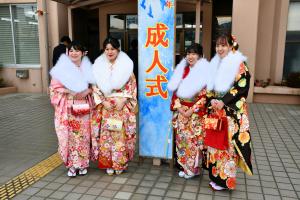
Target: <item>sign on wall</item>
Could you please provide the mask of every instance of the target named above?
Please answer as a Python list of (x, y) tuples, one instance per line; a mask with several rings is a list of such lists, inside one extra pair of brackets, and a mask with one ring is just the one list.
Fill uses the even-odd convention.
[(140, 156), (145, 156), (172, 159), (172, 154), (173, 138), (171, 122), (172, 114), (170, 110), (170, 101), (171, 97), (166, 87), (169, 79), (171, 75), (174, 64), (174, 21), (175, 19), (174, 0), (138, 0), (138, 31), (139, 65), (139, 151)]

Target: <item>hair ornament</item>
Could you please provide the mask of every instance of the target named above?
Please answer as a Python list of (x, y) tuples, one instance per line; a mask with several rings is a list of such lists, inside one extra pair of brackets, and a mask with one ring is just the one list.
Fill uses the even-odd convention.
[(235, 35), (231, 35), (232, 43), (233, 45), (232, 49), (234, 53), (236, 51), (238, 47), (238, 43)]

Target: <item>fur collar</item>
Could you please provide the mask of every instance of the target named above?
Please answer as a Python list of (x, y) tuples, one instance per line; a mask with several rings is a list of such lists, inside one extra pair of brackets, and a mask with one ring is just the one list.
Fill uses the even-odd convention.
[(133, 72), (133, 63), (131, 59), (124, 52), (120, 51), (114, 64), (113, 65), (113, 69), (111, 70), (110, 68), (112, 64), (110, 63), (105, 54), (103, 54), (95, 60), (95, 62), (93, 66), (93, 73), (95, 77), (98, 88), (103, 92), (106, 96), (112, 93), (113, 90), (120, 89), (127, 83), (131, 76)]
[(176, 95), (181, 98), (192, 98), (206, 86), (208, 74), (208, 70), (209, 64), (207, 60), (203, 58), (202, 58), (197, 61), (197, 62), (190, 70), (189, 74), (183, 79), (182, 78), (184, 71), (185, 67), (188, 67), (188, 62), (184, 59), (178, 64), (167, 86), (170, 91), (176, 91)]
[(66, 54), (62, 54), (59, 59), (55, 66), (51, 69), (50, 74), (52, 78), (57, 80), (64, 85), (64, 86), (72, 91), (77, 92), (81, 92), (88, 88), (88, 84), (91, 83), (95, 83), (94, 78), (92, 72), (92, 65), (87, 56), (83, 57), (80, 67), (80, 68), (77, 67)]
[(239, 69), (240, 64), (248, 59), (239, 51), (231, 52), (233, 51), (229, 52), (227, 56), (222, 59), (216, 54), (211, 61), (209, 66), (210, 70), (210, 76), (209, 81), (207, 87), (208, 90), (214, 90), (218, 92), (226, 92), (231, 88)]

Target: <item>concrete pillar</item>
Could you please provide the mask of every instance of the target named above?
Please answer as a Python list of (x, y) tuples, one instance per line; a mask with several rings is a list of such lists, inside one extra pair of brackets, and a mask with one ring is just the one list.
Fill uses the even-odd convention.
[(204, 2), (203, 7), (203, 36), (202, 43), (204, 51), (204, 54), (205, 58), (210, 59), (211, 57), (211, 44), (212, 36), (211, 38), (212, 32), (212, 3), (210, 3)]
[(273, 31), (274, 35), (273, 38), (273, 42), (272, 42), (274, 46), (272, 49), (271, 68), (270, 72), (271, 80), (276, 83), (281, 83), (283, 74), (284, 61), (285, 49), (286, 38), (286, 34), (288, 19), (289, 1), (287, 0), (277, 0), (276, 3), (275, 11), (276, 15), (274, 17), (274, 27)]
[(195, 37), (195, 41), (196, 43), (200, 43), (200, 31), (201, 15), (201, 1), (199, 0), (197, 0), (196, 5), (196, 22)]
[(233, 0), (232, 24), (232, 32), (237, 38), (237, 40), (240, 46), (240, 50), (248, 57), (248, 65), (252, 76), (250, 85), (250, 89), (248, 97), (248, 102), (253, 102), (253, 93), (255, 74), (256, 53), (257, 45), (258, 22), (259, 8), (259, 0), (253, 0), (249, 1), (241, 0)]
[(72, 10), (69, 6), (68, 9), (68, 28), (69, 36), (71, 39), (72, 41), (73, 39), (73, 26), (72, 22), (73, 24)]
[(52, 55), (54, 47), (58, 45), (61, 37), (65, 35), (68, 35), (68, 14), (67, 7), (65, 4), (54, 2), (56, 1), (47, 1), (48, 19), (48, 30), (49, 50), (49, 56), (50, 66), (52, 66)]
[(47, 5), (46, 0), (37, 0), (37, 10), (41, 10), (43, 14), (42, 15), (38, 15), (38, 20), (39, 26), (38, 24), (39, 34), (40, 54), (41, 74), (41, 82), (42, 84), (40, 93), (41, 92), (46, 93), (48, 89), (49, 77), (48, 68), (49, 70), (49, 64), (48, 45), (48, 35), (47, 10)]
[(256, 47), (257, 54), (256, 52), (255, 78), (258, 80), (262, 80), (266, 81), (269, 78), (273, 79), (270, 76), (270, 71), (272, 66), (271, 63), (272, 61), (271, 56), (274, 44), (273, 42), (274, 28), (275, 9), (276, 1), (272, 0), (264, 0), (259, 2), (260, 4), (259, 13), (258, 28), (257, 49)]

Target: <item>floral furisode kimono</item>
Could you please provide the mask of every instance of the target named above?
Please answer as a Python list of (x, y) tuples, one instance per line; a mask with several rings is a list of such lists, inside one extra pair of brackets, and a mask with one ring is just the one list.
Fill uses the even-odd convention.
[[(194, 66), (190, 67), (188, 63), (183, 59), (177, 66), (168, 84), (168, 89), (173, 92), (171, 105), (171, 109), (173, 112), (173, 127), (176, 133), (176, 145), (177, 161), (183, 169), (185, 174), (191, 176), (198, 175), (200, 172), (202, 153), (204, 132), (203, 131), (203, 117), (206, 113), (206, 89), (205, 91), (207, 72), (209, 63), (201, 57)], [(192, 108), (193, 114), (188, 118), (187, 118), (177, 111), (178, 108), (183, 108), (186, 110)]]
[[(219, 113), (222, 117), (227, 117), (228, 125), (228, 136), (229, 148), (226, 150), (219, 150), (214, 148), (208, 147), (207, 151), (208, 155), (207, 163), (209, 168), (209, 176), (211, 180), (221, 187), (228, 189), (235, 189), (236, 185), (237, 166), (241, 167), (245, 173), (252, 176), (251, 151), (251, 140), (249, 126), (248, 110), (246, 100), (250, 84), (250, 74), (245, 62), (246, 58), (238, 51), (231, 51), (227, 56), (222, 59), (217, 55), (210, 61), (211, 77), (207, 87), (207, 94), (208, 100), (215, 99), (222, 100), (224, 104), (223, 108)], [(208, 112), (213, 112), (210, 108)]]
[(80, 67), (78, 67), (71, 61), (69, 57), (63, 54), (59, 59), (56, 65), (50, 71), (52, 78), (50, 85), (50, 95), (51, 103), (54, 107), (55, 111), (55, 128), (58, 140), (58, 151), (64, 163), (67, 168), (86, 168), (89, 166), (90, 154), (90, 137), (91, 133), (90, 120), (90, 114), (75, 116), (71, 113), (71, 108), (74, 101), (74, 97), (72, 94), (65, 92), (68, 90), (73, 91), (74, 93), (83, 91), (88, 88), (89, 84), (93, 82), (92, 69), (92, 65), (87, 57), (84, 57), (81, 63)]
[[(133, 71), (133, 63), (129, 57), (125, 53), (120, 51), (113, 65), (109, 61), (104, 53), (98, 58), (97, 58), (93, 66), (93, 72), (97, 83), (93, 88), (93, 94), (96, 106), (96, 110), (95, 110), (92, 118), (93, 136), (97, 136), (98, 146), (99, 146), (98, 161), (99, 161), (98, 166), (101, 169), (105, 169), (122, 170), (126, 169), (128, 165), (128, 161), (133, 159), (135, 150), (136, 134), (136, 115), (137, 97), (136, 99), (137, 91), (136, 80)], [(127, 99), (125, 105), (122, 110), (119, 111), (114, 108), (110, 110), (106, 110), (102, 104), (103, 101), (108, 101), (114, 106), (122, 97)], [(104, 124), (108, 119), (116, 119), (122, 121), (122, 130), (116, 131), (108, 130)]]

